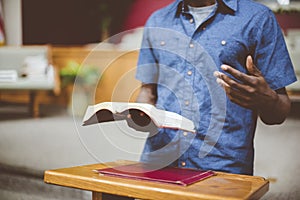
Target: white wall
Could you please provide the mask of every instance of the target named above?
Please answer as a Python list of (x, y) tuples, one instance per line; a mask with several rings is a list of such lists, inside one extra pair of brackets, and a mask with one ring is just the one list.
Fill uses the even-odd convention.
[(6, 34), (6, 44), (9, 45), (22, 45), (22, 9), (21, 11), (22, 5), (22, 0), (2, 0), (3, 6), (4, 21)]
[(255, 140), (255, 175), (262, 176), (270, 180), (270, 189), (266, 196), (262, 199), (268, 200), (273, 199), (279, 200), (284, 199), (300, 199), (300, 161), (299, 157), (300, 147), (299, 143), (300, 137), (299, 131), (300, 127), (299, 118), (288, 118), (283, 124), (279, 125), (270, 126), (263, 124), (259, 119)]

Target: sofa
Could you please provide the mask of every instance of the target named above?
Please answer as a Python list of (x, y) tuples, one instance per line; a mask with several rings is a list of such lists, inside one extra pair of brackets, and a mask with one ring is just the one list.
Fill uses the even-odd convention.
[(29, 96), (28, 99), (29, 110), (30, 114), (34, 117), (39, 117), (39, 106), (41, 102), (38, 101), (36, 97), (39, 92), (44, 91), (48, 91), (57, 96), (60, 92), (60, 82), (59, 75), (56, 69), (52, 64), (51, 47), (47, 45), (39, 45), (35, 46), (6, 46), (0, 47), (0, 102), (1, 100), (1, 95), (14, 91), (13, 92), (15, 96), (22, 92), (27, 91)]

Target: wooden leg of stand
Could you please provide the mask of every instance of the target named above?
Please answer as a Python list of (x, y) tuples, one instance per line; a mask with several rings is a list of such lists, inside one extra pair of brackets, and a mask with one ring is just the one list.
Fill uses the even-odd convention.
[(97, 192), (93, 192), (92, 195), (92, 200), (102, 200), (102, 193)]
[(38, 102), (36, 98), (36, 92), (32, 91), (30, 93), (30, 101), (29, 105), (30, 103), (29, 107), (30, 111), (29, 109), (31, 115), (33, 115), (31, 116), (35, 118), (39, 117), (39, 106)]

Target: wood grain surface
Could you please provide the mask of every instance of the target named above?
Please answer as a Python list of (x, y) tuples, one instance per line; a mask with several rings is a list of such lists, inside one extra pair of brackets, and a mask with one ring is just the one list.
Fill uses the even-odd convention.
[(76, 188), (93, 192), (93, 199), (101, 200), (101, 192), (143, 199), (156, 200), (174, 199), (179, 200), (183, 199), (188, 200), (197, 200), (220, 199), (224, 200), (247, 199), (258, 199), (264, 195), (269, 189), (269, 182), (262, 177), (232, 174), (226, 173), (216, 172), (216, 175), (186, 187), (182, 186), (138, 180), (133, 180), (115, 177), (106, 176), (97, 174), (93, 170), (107, 167), (111, 167), (124, 164), (124, 161), (120, 161), (102, 164), (97, 164), (52, 170), (48, 170), (45, 172), (44, 181), (47, 183), (68, 187)]

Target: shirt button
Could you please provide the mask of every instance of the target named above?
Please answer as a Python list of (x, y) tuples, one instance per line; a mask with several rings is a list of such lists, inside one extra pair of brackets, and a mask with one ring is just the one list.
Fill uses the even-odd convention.
[(191, 103), (189, 101), (185, 101), (185, 105), (187, 106)]
[(189, 21), (191, 24), (194, 23), (194, 19), (192, 17)]
[(192, 75), (192, 71), (188, 71), (187, 73), (188, 75)]
[(181, 162), (181, 166), (184, 166), (182, 167), (186, 166), (186, 162)]
[(187, 132), (183, 132), (183, 135), (186, 136), (189, 134)]
[(206, 27), (203, 27), (202, 30), (206, 30)]
[(162, 46), (164, 46), (166, 44), (165, 41), (161, 41), (160, 44)]
[(224, 40), (222, 40), (221, 43), (224, 47), (225, 46), (227, 42)]
[(189, 46), (190, 48), (194, 48), (194, 44), (192, 42)]

